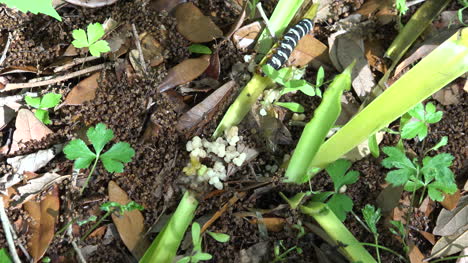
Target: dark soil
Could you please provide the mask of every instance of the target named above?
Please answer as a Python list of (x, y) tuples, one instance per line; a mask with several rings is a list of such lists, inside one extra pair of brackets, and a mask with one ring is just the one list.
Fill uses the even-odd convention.
[[(185, 148), (187, 139), (176, 131), (175, 125), (181, 112), (170, 96), (155, 91), (170, 68), (191, 56), (186, 47), (190, 45), (175, 29), (175, 19), (168, 14), (151, 11), (146, 0), (120, 1), (114, 5), (102, 8), (90, 9), (68, 6), (61, 9), (63, 23), (42, 15), (27, 15), (0, 7), (0, 48), (9, 33), (13, 34), (13, 40), (3, 67), (26, 66), (36, 67), (38, 76), (48, 75), (48, 66), (57, 60), (71, 41), (71, 31), (93, 22), (101, 22), (110, 17), (123, 23), (133, 23), (139, 32), (148, 32), (160, 42), (167, 52), (164, 63), (150, 70), (144, 78), (137, 77), (132, 70), (123, 72), (117, 68), (126, 68), (126, 61), (119, 67), (110, 66), (101, 72), (96, 99), (81, 106), (64, 106), (50, 115), (53, 124), (48, 126), (56, 133), (39, 142), (27, 143), (18, 154), (25, 154), (48, 148), (57, 143), (64, 143), (78, 136), (87, 127), (102, 122), (115, 132), (114, 141), (127, 141), (137, 152), (123, 173), (111, 174), (100, 165), (82, 197), (67, 179), (60, 184), (61, 201), (59, 229), (73, 218), (100, 214), (99, 205), (107, 200), (107, 184), (112, 179), (126, 191), (131, 199), (144, 206), (145, 226), (149, 229), (155, 224), (162, 213), (168, 214), (174, 211), (183, 192), (188, 186), (179, 178), (189, 158)], [(273, 260), (273, 248), (281, 239), (285, 248), (302, 247), (302, 255), (292, 251), (285, 262), (319, 262), (315, 252), (320, 249), (325, 255), (338, 257), (335, 248), (329, 246), (318, 236), (309, 231), (301, 238), (296, 238), (298, 231), (291, 226), (300, 222), (312, 222), (309, 218), (287, 208), (273, 209), (285, 203), (277, 193), (282, 192), (289, 196), (301, 190), (309, 190), (309, 185), (295, 186), (281, 183), (282, 169), (275, 174), (266, 170), (266, 165), (281, 165), (284, 154), (290, 153), (301, 134), (302, 127), (291, 127), (293, 143), (289, 145), (280, 145), (275, 153), (268, 150), (263, 139), (255, 131), (256, 127), (248, 121), (240, 129), (247, 144), (261, 151), (257, 158), (230, 178), (225, 192), (202, 201), (197, 211), (196, 220), (206, 220), (238, 192), (246, 192), (246, 196), (233, 205), (211, 226), (210, 230), (230, 234), (231, 240), (227, 243), (219, 243), (210, 238), (204, 238), (204, 249), (213, 255), (213, 262), (239, 262), (243, 251), (263, 241), (267, 244), (266, 262)], [(450, 106), (436, 105), (444, 114), (442, 121), (432, 126), (425, 144), (434, 145), (443, 136), (449, 136), (449, 144), (438, 151), (451, 153), (455, 158), (452, 168), (460, 188), (465, 184), (468, 166), (468, 151), (465, 134), (468, 128), (467, 111), (467, 95), (465, 92), (458, 105)], [(358, 182), (348, 187), (346, 193), (353, 199), (356, 215), (367, 204), (374, 204), (382, 188), (387, 171), (380, 164), (384, 156), (377, 158), (368, 157), (353, 164), (352, 169), (359, 171), (361, 176)], [(136, 261), (116, 234), (111, 242), (104, 244), (101, 239), (91, 238), (79, 243), (81, 247), (96, 245), (96, 251), (90, 255), (88, 262), (129, 262)], [(213, 16), (213, 21), (226, 33), (239, 15), (239, 11), (231, 6), (230, 1), (212, 0), (193, 1), (205, 14)], [(246, 80), (231, 74), (233, 65), (243, 61), (243, 54), (228, 40), (219, 46), (221, 70), (219, 82), (224, 83), (233, 78), (241, 85)], [(235, 213), (272, 208), (266, 215), (287, 219), (284, 231), (266, 233)], [(335, 1), (333, 18), (319, 25), (318, 39), (326, 39), (329, 33), (329, 25), (358, 9), (362, 2), (350, 1)], [(55, 237), (46, 254), (55, 262), (75, 262), (74, 251), (66, 236)], [(62, 174), (71, 174), (73, 163), (60, 154), (39, 172), (45, 172), (55, 168)], [(361, 242), (373, 242), (372, 237), (350, 214), (344, 223)], [(381, 221), (381, 244), (403, 254), (402, 247)], [(300, 102), (307, 110), (305, 115), (310, 116), (321, 100), (298, 94), (285, 99)], [(234, 97), (234, 93), (203, 130), (201, 137), (209, 137)], [(38, 90), (41, 94), (53, 91), (66, 95), (82, 77)], [(433, 212), (430, 218), (419, 218), (416, 213), (410, 221), (416, 228), (430, 232), (434, 225), (437, 212)], [(332, 181), (322, 172), (310, 182), (314, 191), (333, 189)], [(410, 238), (426, 256), (430, 253), (431, 244), (415, 231), (410, 231)], [(27, 212), (10, 208), (8, 214), (11, 221), (28, 220)], [(396, 30), (384, 31), (380, 28), (373, 28), (379, 37), (389, 42), (396, 36)], [(400, 137), (387, 134), (381, 146), (394, 146)], [(157, 126), (152, 137), (143, 139), (143, 134), (151, 122)], [(417, 154), (421, 153), (421, 144), (409, 141), (406, 146)], [(382, 262), (398, 262), (396, 256), (382, 252)], [(308, 68), (306, 80), (315, 83), (315, 70)], [(4, 142), (14, 126), (13, 122), (2, 130)], [(190, 97), (186, 102), (191, 107), (205, 95)], [(27, 229), (18, 230), (21, 243), (26, 244)], [(266, 11), (270, 13), (276, 1), (265, 1)], [(6, 242), (0, 227), (0, 248), (6, 247)], [(0, 174), (12, 173), (8, 165), (2, 165)], [(85, 226), (76, 233), (77, 238), (87, 231)], [(23, 81), (35, 77), (33, 73), (26, 73)], [(208, 193), (199, 189), (201, 200)], [(266, 182), (260, 188), (252, 187), (260, 182)], [(148, 110), (149, 101), (155, 102), (155, 106)], [(83, 181), (88, 171), (81, 171)], [(291, 114), (286, 114), (285, 123), (291, 118)], [(1, 95), (13, 95), (15, 90)], [(103, 61), (84, 65), (88, 67)], [(110, 218), (105, 224), (112, 226)], [(328, 79), (334, 72), (327, 72)]]

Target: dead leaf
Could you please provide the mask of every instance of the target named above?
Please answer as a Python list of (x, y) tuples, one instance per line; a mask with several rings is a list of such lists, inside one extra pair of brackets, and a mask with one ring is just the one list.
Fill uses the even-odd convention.
[(257, 21), (250, 24), (244, 26), (235, 31), (232, 37), (232, 39), (234, 43), (238, 49), (246, 49), (250, 47), (251, 45), (255, 43), (255, 40), (262, 29), (261, 23)]
[(287, 221), (283, 218), (271, 217), (264, 217), (263, 219), (257, 220), (257, 218), (254, 218), (248, 221), (253, 224), (258, 224), (259, 222), (265, 224), (266, 227), (268, 231), (275, 232), (281, 232), (283, 229), (286, 222)]
[(89, 235), (87, 238), (94, 238), (100, 240), (104, 235), (106, 233), (107, 227), (108, 226), (104, 225), (100, 227), (99, 227), (96, 229), (91, 233)]
[(212, 79), (217, 80), (219, 79), (220, 71), (220, 67), (219, 52), (217, 51), (212, 54), (210, 59), (210, 63), (206, 70), (205, 69), (204, 76), (205, 76)]
[(456, 262), (457, 263), (468, 263), (468, 247), (466, 248), (458, 255), (462, 258), (458, 258)]
[[(115, 225), (123, 242), (135, 257), (139, 260), (144, 254), (150, 243), (145, 237), (144, 220), (142, 213), (138, 210), (126, 211), (123, 215), (118, 216), (112, 213), (112, 218)], [(114, 181), (110, 181), (108, 186), (109, 198), (110, 201), (119, 203), (125, 205), (131, 201), (128, 197), (127, 193), (120, 188)]]
[(468, 230), (465, 230), (463, 233), (449, 236), (446, 236), (439, 239), (432, 249), (430, 257), (426, 259), (426, 261), (435, 258), (448, 256), (456, 253), (461, 251), (468, 246)]
[(411, 245), (410, 246), (410, 251), (408, 252), (408, 256), (410, 260), (411, 263), (422, 263), (424, 258), (423, 254), (421, 252), (417, 246), (413, 244)]
[(49, 246), (55, 234), (55, 225), (58, 219), (60, 203), (59, 204), (58, 186), (54, 186), (51, 192), (46, 195), (40, 202), (29, 201), (24, 204), (24, 207), (33, 220), (29, 224), (29, 232), (30, 238), (28, 241), (28, 250), (35, 262), (39, 261), (45, 253)]
[(164, 92), (175, 87), (189, 82), (200, 76), (206, 69), (209, 65), (210, 61), (210, 55), (204, 55), (200, 57), (193, 59), (187, 59), (182, 62), (169, 70), (167, 75), (161, 84), (157, 88), (160, 92)]
[(175, 15), (177, 22), (177, 29), (180, 34), (192, 42), (196, 43), (200, 43), (209, 42), (214, 40), (223, 36), (223, 33), (212, 20), (208, 17), (203, 15), (199, 8), (194, 5), (194, 4), (190, 2), (188, 3), (181, 4), (176, 8)]
[(316, 17), (317, 20), (325, 20), (330, 16), (331, 16), (330, 4), (334, 1), (332, 0), (319, 0), (313, 2), (319, 5), (317, 12)]
[(435, 202), (427, 196), (426, 197), (421, 204), (419, 208), (419, 209), (427, 218), (431, 214), (435, 207)]
[(150, 34), (146, 32), (142, 33), (139, 37), (141, 42), (141, 46), (143, 54), (144, 59), (148, 62), (151, 67), (155, 67), (161, 64), (164, 60), (163, 52), (164, 50), (160, 43)]
[(96, 8), (114, 4), (115, 3), (119, 0), (64, 0), (67, 2), (71, 4), (89, 8)]
[(87, 101), (92, 101), (95, 97), (96, 91), (99, 86), (97, 81), (100, 76), (100, 72), (98, 72), (93, 74), (85, 79), (79, 82), (70, 92), (67, 96), (63, 104), (61, 105), (81, 105)]
[(419, 230), (418, 232), (427, 240), (433, 245), (437, 242), (435, 242), (435, 237), (434, 235), (430, 233), (425, 231)]
[(457, 207), (451, 211), (446, 209), (442, 209), (437, 219), (436, 225), (433, 231), (433, 234), (443, 236), (447, 236), (456, 234), (462, 231), (463, 227), (468, 226), (468, 196), (464, 196), (458, 203)]
[(444, 194), (444, 199), (441, 203), (444, 207), (446, 209), (450, 211), (457, 207), (457, 205), (461, 197), (461, 193), (459, 189), (457, 189), (457, 190), (454, 194), (448, 195), (449, 194)]
[(393, 209), (393, 213), (392, 214), (391, 219), (395, 221), (400, 221), (404, 224), (406, 224), (407, 215), (409, 211), (410, 207), (410, 201), (408, 196), (404, 196), (403, 198), (399, 200), (399, 205)]
[(216, 90), (205, 99), (180, 117), (176, 125), (176, 128), (178, 131), (191, 136), (196, 132), (196, 129), (200, 130), (203, 126), (211, 120), (212, 116), (217, 110), (221, 102), (228, 97), (227, 93), (228, 94), (238, 87), (237, 83), (234, 81), (230, 81), (222, 86)]
[(46, 173), (40, 177), (30, 180), (25, 184), (21, 186), (17, 187), (17, 189), (19, 196), (18, 200), (15, 199), (14, 205), (18, 205), (27, 201), (34, 197), (35, 195), (48, 188), (53, 184), (59, 183), (63, 180), (71, 176), (62, 176), (59, 174), (52, 172), (48, 172), (50, 173)]
[(397, 15), (396, 11), (393, 7), (393, 0), (367, 0), (356, 13), (360, 14), (366, 17), (372, 17), (376, 18), (380, 25), (385, 25), (391, 22), (395, 19)]
[(330, 59), (328, 47), (324, 44), (315, 38), (311, 35), (308, 34), (299, 40), (298, 44), (291, 54), (287, 62), (287, 66), (293, 65), (297, 67), (302, 67), (310, 63), (312, 67), (317, 69), (321, 66), (324, 66), (325, 70), (331, 69), (332, 63)]
[(170, 12), (178, 5), (182, 3), (186, 3), (188, 1), (186, 0), (152, 0), (151, 2), (150, 0), (149, 7), (152, 9), (158, 12), (165, 11)]
[(0, 106), (0, 130), (1, 130), (16, 116), (16, 112), (12, 109), (11, 108), (6, 106), (7, 105), (2, 105), (4, 106)]
[(431, 96), (443, 105), (447, 106), (448, 105), (452, 105), (457, 104), (459, 103), (459, 99), (461, 96), (461, 85), (460, 87), (457, 83), (453, 83), (440, 90)]
[(387, 72), (387, 66), (385, 60), (383, 59), (385, 52), (385, 50), (381, 41), (376, 39), (369, 39), (365, 40), (365, 53), (366, 59), (367, 59), (370, 66), (374, 69), (384, 74)]
[(263, 241), (253, 245), (247, 249), (244, 249), (240, 250), (238, 258), (240, 263), (255, 263), (266, 262), (266, 258), (268, 257), (268, 253), (270, 249), (268, 249), (272, 246), (267, 241)]

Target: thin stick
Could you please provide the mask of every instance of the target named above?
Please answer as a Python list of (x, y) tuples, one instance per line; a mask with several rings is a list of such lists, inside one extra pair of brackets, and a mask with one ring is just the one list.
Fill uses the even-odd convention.
[(1, 66), (6, 58), (6, 55), (8, 51), (9, 47), (10, 46), (12, 37), (10, 32), (9, 31), (8, 38), (8, 39), (6, 44), (4, 50), (0, 59), (0, 66)]
[[(24, 255), (27, 259), (28, 261), (32, 261), (32, 259), (27, 250), (19, 241), (17, 244), (19, 248), (20, 248)], [(10, 223), (10, 228), (12, 236), (15, 241), (18, 239), (17, 235), (11, 224)]]
[(67, 232), (67, 233), (71, 239), (71, 243), (74, 249), (78, 256), (78, 259), (80, 263), (86, 263), (86, 261), (81, 251), (81, 250), (73, 239), (72, 230), (72, 224), (68, 227)]
[(71, 68), (77, 65), (87, 62), (95, 60), (100, 58), (101, 57), (90, 56), (89, 57), (81, 58), (77, 58), (73, 59), (73, 61), (62, 66), (60, 66), (54, 69), (54, 71), (55, 73), (70, 69)]
[(262, 7), (262, 5), (260, 1), (256, 6), (260, 14), (266, 25), (267, 30), (272, 38), (275, 39), (276, 37), (273, 32), (274, 32), (271, 28), (269, 22), (269, 20), (266, 15)]
[(135, 43), (139, 53), (139, 56), (140, 62), (143, 68), (145, 73), (147, 73), (147, 67), (144, 58), (140, 42), (138, 33), (134, 24), (132, 24), (132, 29), (135, 40)]
[(15, 263), (21, 263), (21, 262), (17, 253), (13, 238), (10, 229), (11, 225), (8, 218), (7, 214), (6, 214), (4, 205), (3, 196), (0, 195), (0, 217), (4, 231), (5, 236), (7, 241), (11, 257)]
[[(17, 89), (30, 88), (49, 85), (61, 82), (70, 79), (86, 74), (104, 69), (106, 66), (110, 64), (111, 63), (105, 63), (94, 66), (65, 75), (57, 77), (52, 79), (40, 81), (24, 83), (17, 83), (7, 84), (0, 92)], [(38, 79), (34, 79), (30, 81), (34, 81)]]

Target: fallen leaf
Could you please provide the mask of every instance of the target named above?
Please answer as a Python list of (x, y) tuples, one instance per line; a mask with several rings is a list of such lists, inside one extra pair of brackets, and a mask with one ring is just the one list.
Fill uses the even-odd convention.
[(104, 225), (100, 227), (99, 227), (96, 229), (91, 233), (89, 235), (87, 238), (94, 238), (100, 240), (104, 235), (106, 233), (107, 227), (108, 226)]
[(119, 0), (64, 0), (67, 2), (71, 4), (89, 8), (96, 8), (114, 4), (115, 3)]
[[(112, 218), (115, 225), (123, 242), (133, 255), (139, 260), (144, 254), (150, 243), (145, 237), (144, 220), (142, 213), (138, 210), (126, 211), (123, 215), (118, 216), (112, 213)], [(114, 181), (110, 181), (108, 187), (109, 201), (118, 203), (125, 205), (131, 201), (128, 196), (126, 192), (121, 189)]]
[(281, 232), (283, 229), (286, 222), (287, 221), (283, 218), (271, 217), (264, 217), (263, 219), (257, 220), (257, 218), (254, 218), (248, 221), (253, 224), (258, 224), (259, 222), (265, 224), (266, 227), (268, 231), (275, 232)]
[(419, 230), (418, 232), (427, 240), (433, 245), (437, 242), (435, 242), (435, 237), (434, 235), (430, 233), (425, 231)]
[(205, 69), (204, 76), (205, 76), (212, 79), (217, 80), (219, 79), (220, 71), (220, 67), (219, 52), (217, 51), (212, 54), (210, 59), (210, 63), (206, 70)]
[(308, 34), (299, 40), (298, 44), (291, 54), (288, 60), (286, 65), (288, 66), (292, 65), (296, 67), (302, 67), (310, 63), (312, 67), (318, 69), (321, 65), (327, 70), (331, 69), (332, 63), (330, 59), (328, 47), (324, 44), (315, 38), (311, 35)]
[(0, 130), (1, 130), (16, 116), (16, 112), (14, 110), (7, 106), (3, 105), (4, 106), (0, 106)]
[(382, 42), (376, 39), (369, 39), (365, 40), (365, 53), (366, 59), (367, 59), (370, 66), (374, 69), (384, 74), (387, 72), (387, 66), (385, 60), (383, 59), (385, 52), (385, 50)]
[(227, 99), (228, 95), (229, 94), (238, 87), (237, 83), (234, 81), (230, 81), (222, 86), (216, 90), (201, 102), (180, 117), (176, 125), (176, 129), (180, 132), (184, 133), (190, 137), (195, 134), (196, 130), (199, 130), (210, 121), (214, 113), (216, 112), (223, 100)]
[(164, 60), (163, 52), (164, 50), (160, 43), (150, 34), (146, 32), (142, 33), (139, 37), (141, 42), (141, 46), (143, 54), (144, 59), (148, 62), (151, 67), (154, 67), (160, 65)]
[(188, 1), (186, 0), (151, 0), (149, 4), (149, 7), (154, 10), (158, 12), (165, 11), (170, 12), (178, 5), (182, 3), (186, 3)]
[(466, 248), (458, 255), (461, 257), (457, 259), (456, 263), (468, 263), (468, 247)]
[(380, 25), (385, 25), (391, 22), (396, 19), (397, 15), (396, 11), (393, 7), (393, 0), (367, 0), (356, 13), (360, 14), (366, 17), (371, 17), (371, 16), (377, 20)]
[(437, 219), (435, 227), (432, 234), (443, 236), (447, 236), (456, 234), (463, 230), (463, 226), (464, 227), (468, 226), (468, 196), (464, 196), (458, 203), (457, 207), (451, 211), (446, 209), (442, 209)]
[(48, 188), (53, 184), (59, 183), (63, 180), (71, 176), (62, 176), (59, 174), (52, 172), (48, 172), (50, 173), (46, 173), (40, 177), (30, 180), (25, 184), (16, 188), (19, 195), (19, 200), (15, 200), (14, 204), (15, 206), (30, 200), (32, 198), (37, 194), (44, 190)]
[(261, 23), (257, 21), (250, 24), (244, 26), (235, 31), (232, 37), (232, 39), (234, 43), (238, 49), (246, 49), (250, 47), (251, 45), (255, 43), (255, 40), (262, 29)]
[(326, 20), (330, 15), (331, 17), (331, 12), (330, 7), (333, 0), (319, 0), (314, 2), (319, 5), (316, 16), (316, 20)]
[(177, 21), (177, 29), (180, 34), (192, 42), (196, 43), (200, 43), (209, 42), (214, 40), (223, 36), (223, 33), (209, 17), (203, 15), (199, 8), (194, 5), (194, 4), (190, 2), (178, 5), (175, 12), (175, 16)]
[(435, 207), (435, 202), (427, 196), (426, 197), (421, 204), (419, 208), (419, 209), (427, 218), (431, 214)]
[(255, 263), (266, 262), (267, 257), (268, 257), (271, 245), (266, 241), (262, 241), (246, 249), (244, 249), (240, 250), (239, 255), (239, 262), (242, 263)]
[(29, 231), (28, 250), (33, 258), (34, 262), (38, 262), (46, 252), (55, 234), (55, 225), (57, 221), (59, 213), (59, 204), (58, 186), (54, 186), (51, 192), (46, 195), (40, 202), (33, 201), (29, 201), (24, 204), (24, 208), (32, 219), (29, 223)]
[(452, 83), (432, 95), (433, 98), (443, 105), (447, 106), (448, 105), (454, 105), (458, 104), (460, 100), (459, 99), (461, 96), (461, 87), (456, 83)]
[(459, 189), (456, 189), (458, 190), (454, 193), (450, 195), (446, 194), (444, 194), (444, 199), (441, 203), (444, 207), (446, 209), (450, 211), (457, 207), (457, 205), (461, 197), (461, 193)]
[(435, 258), (448, 256), (456, 253), (461, 251), (468, 246), (468, 230), (466, 230), (462, 233), (449, 236), (445, 236), (438, 240), (432, 249), (430, 257), (426, 259), (426, 261)]
[(411, 263), (422, 263), (424, 258), (424, 256), (416, 245), (412, 244), (411, 246), (410, 244), (410, 249), (408, 253), (408, 257), (409, 257)]
[(34, 140), (40, 140), (44, 138), (48, 135), (53, 133), (48, 127), (36, 118), (32, 112), (26, 109), (21, 109), (18, 113), (15, 124), (16, 128), (13, 137), (12, 143), (10, 147), (10, 151), (8, 153), (8, 147), (2, 147), (2, 154), (8, 154), (6, 153), (12, 154), (19, 150), (20, 148), (19, 144), (27, 142)]
[(391, 219), (395, 221), (400, 221), (404, 224), (406, 224), (407, 215), (409, 211), (410, 207), (410, 201), (408, 196), (404, 196), (403, 198), (399, 200), (399, 205), (393, 209), (393, 213), (392, 214)]
[(182, 62), (169, 70), (167, 75), (161, 84), (157, 88), (160, 92), (164, 92), (175, 87), (189, 82), (200, 76), (206, 69), (210, 63), (210, 55), (204, 55), (200, 57), (192, 59), (187, 59)]
[(87, 101), (92, 101), (95, 97), (96, 91), (99, 86), (97, 81), (100, 76), (100, 72), (98, 72), (93, 74), (85, 79), (79, 82), (70, 92), (67, 96), (63, 104), (61, 105), (81, 105)]

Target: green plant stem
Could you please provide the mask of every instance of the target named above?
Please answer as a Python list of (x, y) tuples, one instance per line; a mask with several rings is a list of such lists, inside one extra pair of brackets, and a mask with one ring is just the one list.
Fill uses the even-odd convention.
[(98, 153), (96, 156), (96, 158), (91, 169), (81, 190), (80, 191), (80, 195), (82, 195), (84, 190), (87, 186), (89, 182), (90, 178), (94, 171), (97, 164), (98, 163), (100, 154)]
[(74, 219), (69, 222), (63, 227), (60, 230), (56, 232), (55, 236), (58, 236), (63, 232), (72, 224), (78, 220), (76, 217), (75, 219)]
[(106, 214), (95, 223), (84, 235), (80, 240), (82, 241), (88, 237), (88, 235), (92, 233), (101, 223), (104, 219), (105, 219), (115, 211), (116, 210), (112, 209), (108, 211), (107, 210)]
[(363, 243), (361, 242), (360, 244), (365, 246), (378, 247), (378, 248), (393, 254), (395, 255), (405, 262), (409, 262), (408, 261), (405, 257), (393, 250), (384, 246), (378, 245), (371, 243)]
[(381, 263), (380, 253), (378, 245), (378, 234), (374, 234), (374, 238), (376, 247), (375, 247), (377, 258), (378, 263)]
[(455, 256), (447, 257), (439, 259), (432, 261), (428, 261), (431, 263), (433, 263), (445, 261), (456, 259), (467, 257), (468, 257), (468, 255), (463, 255), (461, 256)]

